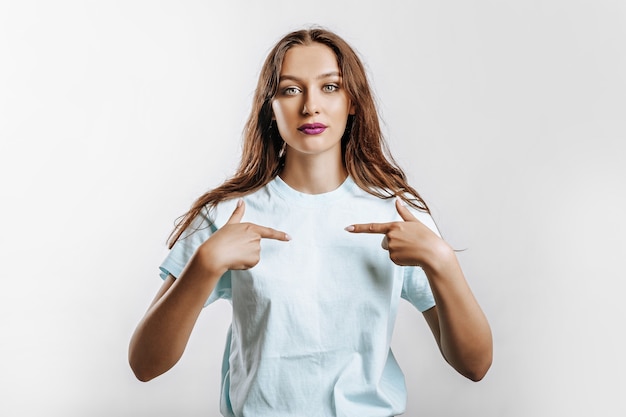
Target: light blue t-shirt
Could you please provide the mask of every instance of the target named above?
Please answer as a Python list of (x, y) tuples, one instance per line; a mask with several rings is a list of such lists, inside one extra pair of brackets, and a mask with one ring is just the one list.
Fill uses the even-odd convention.
[[(346, 226), (358, 223), (401, 221), (393, 199), (381, 199), (362, 191), (350, 177), (335, 191), (314, 195), (297, 192), (277, 177), (262, 189), (245, 197), (245, 214), (242, 220), (284, 231), (293, 238), (290, 242), (262, 239), (260, 263), (248, 270), (228, 272), (222, 276), (206, 304), (223, 297), (232, 303), (233, 313), (224, 355), (222, 374), (221, 412), (225, 416), (264, 416), (281, 417), (348, 416), (387, 417), (403, 413), (406, 402), (406, 389), (403, 375), (390, 349), (390, 344), (400, 298), (405, 298), (422, 312), (435, 305), (427, 278), (421, 268), (396, 266), (381, 246), (382, 234), (353, 234), (343, 230)], [(161, 277), (178, 276), (198, 246), (227, 221), (235, 208), (236, 200), (221, 203), (211, 215), (212, 223), (205, 217), (195, 222), (200, 229), (179, 240), (161, 265)], [(414, 211), (415, 216), (437, 233), (436, 226), (428, 214)]]

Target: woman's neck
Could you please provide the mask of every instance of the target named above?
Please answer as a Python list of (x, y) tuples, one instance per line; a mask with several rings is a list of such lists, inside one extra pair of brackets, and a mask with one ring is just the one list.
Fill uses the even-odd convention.
[(338, 188), (345, 180), (348, 174), (342, 162), (341, 157), (332, 159), (301, 156), (291, 157), (287, 155), (284, 168), (280, 174), (281, 179), (292, 188), (303, 193), (310, 194), (319, 194), (329, 192)]

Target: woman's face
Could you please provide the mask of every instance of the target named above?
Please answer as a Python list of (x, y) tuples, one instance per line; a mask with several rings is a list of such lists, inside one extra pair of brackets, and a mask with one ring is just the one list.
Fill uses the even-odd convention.
[(272, 103), (273, 116), (281, 136), (286, 143), (287, 155), (317, 155), (330, 154), (334, 157), (341, 154), (341, 139), (345, 130), (349, 113), (354, 115), (354, 107), (343, 87), (342, 78), (335, 53), (328, 46), (317, 43), (305, 46), (294, 46), (286, 52), (281, 69), (277, 93)]

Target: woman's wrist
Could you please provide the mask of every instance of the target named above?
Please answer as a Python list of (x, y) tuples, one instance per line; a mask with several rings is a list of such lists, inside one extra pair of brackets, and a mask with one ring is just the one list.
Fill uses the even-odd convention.
[(430, 246), (430, 252), (425, 261), (420, 265), (425, 272), (429, 275), (437, 276), (441, 275), (445, 275), (445, 271), (452, 265), (456, 264), (457, 262), (456, 256), (453, 249), (442, 239), (438, 238), (436, 242)]
[(212, 250), (204, 245), (201, 245), (191, 259), (189, 263), (191, 268), (197, 271), (200, 277), (214, 277), (219, 278), (226, 272), (228, 268), (220, 265), (215, 258)]

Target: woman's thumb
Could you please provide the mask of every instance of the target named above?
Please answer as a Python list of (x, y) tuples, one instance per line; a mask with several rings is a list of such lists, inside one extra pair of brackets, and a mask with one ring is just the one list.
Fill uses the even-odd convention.
[(241, 220), (245, 212), (245, 205), (244, 200), (240, 198), (237, 202), (236, 208), (235, 209), (227, 222), (227, 224), (239, 223)]

